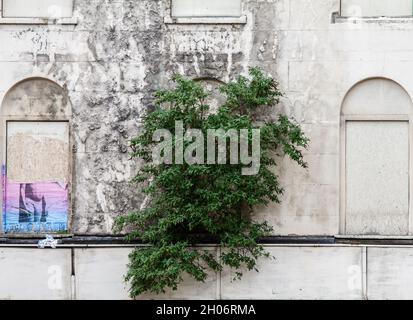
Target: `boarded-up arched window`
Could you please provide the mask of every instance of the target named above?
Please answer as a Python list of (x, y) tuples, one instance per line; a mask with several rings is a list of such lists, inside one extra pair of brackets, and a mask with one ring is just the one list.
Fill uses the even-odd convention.
[(70, 142), (69, 135), (70, 129), (71, 107), (66, 91), (55, 83), (46, 79), (37, 78), (25, 80), (17, 84), (7, 93), (1, 106), (0, 117), (0, 129), (3, 135), (2, 195), (2, 232), (9, 234), (43, 233), (68, 232), (69, 226), (71, 171)]
[(376, 78), (361, 82), (352, 88), (345, 97), (342, 107), (342, 161), (341, 172), (342, 182), (341, 187), (341, 232), (345, 234), (360, 235), (407, 235), (411, 233), (411, 190), (410, 186), (411, 176), (411, 127), (412, 102), (408, 93), (398, 84), (391, 80), (380, 78)]

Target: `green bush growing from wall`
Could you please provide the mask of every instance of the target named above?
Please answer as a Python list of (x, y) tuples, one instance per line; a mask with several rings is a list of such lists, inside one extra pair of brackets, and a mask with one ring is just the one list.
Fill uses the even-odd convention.
[[(275, 80), (256, 68), (251, 68), (248, 77), (239, 76), (235, 81), (220, 87), (227, 101), (214, 112), (210, 112), (206, 102), (208, 95), (199, 83), (179, 76), (174, 76), (175, 88), (168, 90), (161, 90), (156, 93), (156, 109), (145, 114), (143, 134), (132, 140), (133, 156), (142, 159), (145, 163), (134, 180), (143, 185), (149, 200), (145, 208), (116, 219), (116, 230), (129, 230), (128, 240), (139, 240), (148, 245), (136, 249), (130, 255), (129, 269), (125, 278), (131, 285), (130, 297), (136, 297), (147, 292), (159, 294), (170, 288), (176, 290), (185, 273), (202, 282), (206, 280), (209, 269), (218, 272), (227, 267), (234, 270), (238, 280), (245, 270), (256, 270), (257, 258), (270, 256), (259, 242), (260, 238), (270, 235), (273, 229), (265, 222), (256, 222), (251, 218), (254, 207), (272, 202), (279, 203), (283, 190), (275, 170), (279, 156), (288, 156), (300, 166), (306, 167), (301, 150), (307, 147), (309, 141), (298, 124), (278, 112), (273, 111), (282, 95)], [(198, 128), (207, 136), (208, 129), (249, 129), (260, 129), (260, 139), (261, 155), (259, 172), (254, 175), (242, 175), (242, 164), (153, 164), (152, 153), (157, 143), (153, 141), (153, 135), (157, 129), (167, 129), (174, 134), (176, 121), (182, 121), (184, 130)], [(206, 239), (219, 245), (219, 252), (194, 247), (197, 243), (205, 243)], [(272, 117), (261, 117), (270, 111)], [(249, 133), (250, 145), (254, 141)], [(175, 139), (172, 147), (179, 141)]]

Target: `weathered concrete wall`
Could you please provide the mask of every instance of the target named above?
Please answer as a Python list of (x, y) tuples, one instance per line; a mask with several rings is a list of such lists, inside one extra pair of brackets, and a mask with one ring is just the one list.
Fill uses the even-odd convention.
[[(128, 140), (139, 132), (141, 115), (144, 109), (151, 108), (152, 94), (156, 89), (167, 84), (171, 75), (178, 72), (194, 78), (209, 77), (224, 81), (246, 70), (247, 65), (266, 62), (267, 70), (274, 74), (276, 51), (276, 20), (272, 18), (276, 15), (277, 2), (244, 1), (244, 9), (250, 21), (245, 25), (176, 25), (164, 23), (164, 18), (170, 7), (169, 0), (125, 0), (119, 1), (95, 0), (91, 1), (76, 1), (74, 14), (78, 21), (76, 25), (0, 25), (0, 102), (10, 88), (20, 80), (36, 76), (50, 79), (65, 88), (73, 107), (72, 125), (73, 129), (74, 170), (73, 191), (73, 232), (79, 234), (111, 234), (114, 217), (140, 207), (142, 195), (129, 183), (137, 168), (137, 163), (129, 159)], [(274, 53), (264, 55), (268, 50)]]
[(257, 217), (269, 220), (279, 235), (329, 235), (339, 233), (340, 174), (339, 165), (340, 107), (346, 92), (357, 82), (370, 77), (387, 77), (399, 83), (411, 94), (413, 90), (413, 83), (409, 71), (413, 65), (412, 45), (413, 25), (408, 21), (393, 22), (385, 20), (355, 23), (344, 20), (333, 21), (332, 14), (340, 9), (339, 0), (243, 0), (243, 13), (247, 18), (247, 24), (165, 24), (164, 19), (170, 12), (169, 0), (95, 0), (91, 1), (75, 1), (74, 14), (78, 21), (76, 25), (0, 25), (0, 103), (10, 88), (23, 79), (37, 76), (51, 79), (65, 89), (73, 107), (72, 125), (73, 129), (73, 232), (79, 234), (108, 234), (112, 232), (113, 217), (140, 207), (144, 196), (128, 182), (137, 170), (138, 162), (129, 160), (128, 139), (138, 133), (141, 126), (140, 119), (144, 109), (151, 108), (152, 94), (157, 88), (167, 85), (169, 76), (177, 72), (194, 78), (209, 77), (221, 81), (227, 81), (238, 74), (245, 72), (248, 66), (260, 66), (278, 79), (285, 96), (277, 108), (296, 118), (303, 126), (312, 141), (306, 156), (310, 168), (306, 171), (295, 167), (286, 159), (280, 168), (281, 177), (286, 189), (283, 204), (257, 209)]
[[(413, 82), (410, 72), (413, 68), (413, 24), (411, 19), (383, 19), (351, 20), (332, 17), (340, 8), (340, 0), (243, 0), (243, 13), (247, 19), (245, 24), (170, 24), (163, 21), (170, 13), (170, 0), (76, 0), (73, 12), (78, 24), (22, 25), (0, 23), (0, 102), (2, 115), (12, 116), (21, 111), (23, 98), (36, 97), (39, 91), (25, 95), (18, 83), (25, 79), (46, 78), (60, 86), (55, 101), (44, 99), (44, 106), (52, 105), (43, 114), (53, 120), (55, 110), (71, 119), (73, 153), (72, 232), (76, 234), (111, 234), (114, 217), (140, 207), (144, 200), (142, 193), (129, 183), (140, 163), (129, 159), (128, 140), (140, 132), (143, 111), (152, 108), (153, 91), (168, 84), (168, 78), (176, 72), (194, 78), (211, 78), (204, 83), (213, 92), (217, 85), (247, 71), (248, 66), (259, 66), (277, 78), (285, 95), (274, 111), (281, 110), (301, 123), (311, 140), (310, 149), (304, 153), (309, 164), (308, 170), (299, 169), (286, 159), (278, 169), (286, 192), (282, 204), (257, 209), (257, 218), (269, 220), (278, 235), (337, 235), (343, 223), (340, 214), (341, 152), (340, 147), (341, 107), (347, 92), (356, 84), (367, 78), (388, 78), (398, 83), (408, 94), (391, 96), (392, 110), (404, 110), (387, 113), (390, 101), (376, 100), (381, 113), (411, 116), (411, 97), (413, 93)], [(163, 297), (172, 299), (185, 298), (346, 299), (413, 298), (410, 276), (413, 270), (412, 247), (320, 246), (268, 246), (269, 251), (277, 258), (260, 262), (260, 273), (247, 273), (243, 282), (232, 284), (229, 272), (211, 276), (206, 284), (200, 285), (190, 280), (186, 281), (178, 292), (169, 292)], [(0, 247), (0, 299), (28, 298), (75, 299), (128, 299), (127, 289), (121, 279), (126, 271), (128, 247), (92, 248), (67, 246), (54, 250), (7, 247)], [(402, 234), (413, 233), (406, 226), (406, 210), (403, 206)], [(0, 151), (5, 151), (5, 130), (1, 132)], [(390, 220), (390, 228), (398, 227)], [(355, 110), (367, 107), (354, 105)], [(148, 295), (143, 299), (160, 298)], [(406, 150), (400, 152), (406, 157)]]

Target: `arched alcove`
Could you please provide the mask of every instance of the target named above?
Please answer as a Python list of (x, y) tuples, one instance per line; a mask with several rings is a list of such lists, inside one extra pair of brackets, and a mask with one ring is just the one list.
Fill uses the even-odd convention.
[(407, 91), (399, 84), (392, 80), (384, 78), (371, 78), (360, 82), (353, 86), (346, 95), (341, 110), (343, 115), (397, 115), (406, 115), (412, 113), (413, 109), (413, 103)]
[(51, 80), (42, 78), (31, 78), (19, 82), (7, 92), (2, 102), (0, 112), (0, 129), (2, 133), (1, 145), (3, 170), (2, 201), (2, 231), (7, 234), (28, 234), (32, 233), (43, 234), (68, 232), (69, 226), (71, 171), (71, 149), (70, 136), (71, 104), (66, 90)]
[(70, 119), (72, 111), (71, 110), (71, 105), (66, 90), (51, 80), (42, 78), (30, 78), (19, 82), (10, 89), (5, 96), (1, 106), (0, 115), (8, 117), (13, 116), (34, 117), (47, 117), (48, 120), (57, 119)]
[(412, 150), (411, 138), (412, 126), (411, 118), (413, 109), (413, 103), (407, 91), (395, 81), (383, 78), (371, 78), (358, 83), (351, 88), (343, 100), (341, 112), (341, 204), (340, 208), (341, 220), (341, 234), (360, 235), (401, 236), (412, 234), (411, 213), (411, 173), (412, 164), (410, 150)]

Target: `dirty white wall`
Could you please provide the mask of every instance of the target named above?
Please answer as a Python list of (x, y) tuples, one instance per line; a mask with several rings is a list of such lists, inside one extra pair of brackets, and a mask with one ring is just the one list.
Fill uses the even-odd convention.
[[(199, 24), (172, 23), (170, 0), (76, 0), (74, 8), (74, 18), (62, 24), (19, 24), (22, 20), (0, 20), (0, 105), (10, 111), (10, 105), (4, 104), (6, 93), (23, 79), (38, 77), (50, 79), (61, 86), (72, 107), (71, 119), (73, 144), (73, 233), (91, 235), (112, 234), (113, 218), (140, 207), (143, 195), (128, 183), (137, 170), (137, 163), (130, 160), (127, 147), (129, 139), (140, 131), (142, 111), (152, 106), (152, 95), (155, 90), (168, 84), (168, 77), (177, 72), (193, 78), (211, 78), (210, 83), (229, 80), (247, 70), (248, 66), (259, 66), (278, 79), (285, 94), (280, 105), (273, 109), (284, 111), (301, 123), (312, 142), (305, 156), (310, 168), (304, 171), (285, 160), (280, 167), (280, 175), (286, 190), (282, 204), (257, 209), (256, 217), (270, 220), (276, 235), (334, 235), (340, 233), (340, 184), (342, 180), (340, 165), (341, 106), (347, 92), (356, 84), (365, 79), (381, 77), (390, 79), (399, 84), (408, 95), (394, 95), (393, 104), (403, 109), (413, 92), (413, 81), (410, 72), (413, 68), (413, 24), (411, 18), (349, 19), (337, 17), (340, 7), (340, 0), (242, 0), (242, 17), (229, 24), (217, 24), (204, 20)], [(412, 298), (410, 282), (413, 263), (410, 247), (375, 247), (357, 246), (345, 247), (337, 246), (270, 246), (269, 250), (278, 259), (261, 263), (261, 274), (249, 273), (244, 282), (231, 284), (229, 274), (213, 275), (204, 287), (186, 281), (182, 292), (167, 294), (171, 298), (316, 298)], [(120, 299), (128, 297), (122, 279), (126, 266), (128, 248), (63, 248), (43, 251), (32, 248), (2, 247), (0, 251), (0, 269), (8, 271), (0, 274), (0, 298), (55, 298), (60, 299), (115, 298)], [(403, 197), (402, 219), (401, 228), (405, 228), (406, 210)], [(62, 283), (52, 276), (61, 275)], [(405, 135), (399, 144), (407, 144)], [(26, 262), (29, 256), (31, 260), (30, 270)]]

